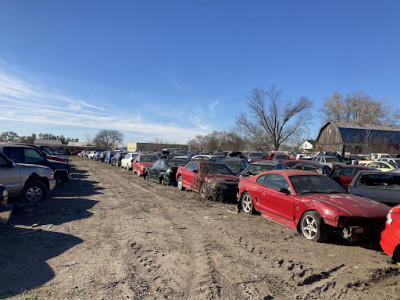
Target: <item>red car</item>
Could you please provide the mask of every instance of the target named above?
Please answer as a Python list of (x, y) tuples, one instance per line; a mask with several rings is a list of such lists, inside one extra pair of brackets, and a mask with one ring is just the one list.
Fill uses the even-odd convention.
[(358, 165), (338, 165), (334, 166), (330, 174), (329, 175), (330, 177), (341, 185), (347, 190), (349, 185), (352, 181), (355, 176), (359, 171), (366, 170), (373, 170), (375, 169), (369, 167)]
[(188, 189), (199, 193), (203, 199), (212, 198), (212, 200), (222, 200), (231, 198), (235, 198), (238, 191), (238, 179), (227, 166), (221, 163), (217, 163), (208, 161), (192, 161), (184, 166), (179, 166), (176, 175), (177, 185), (180, 190)]
[(133, 169), (133, 173), (137, 173), (137, 174), (139, 177), (143, 175), (148, 167), (152, 165), (155, 161), (159, 159), (159, 157), (155, 154), (138, 154), (133, 161), (132, 167)]
[(369, 199), (350, 194), (330, 178), (314, 172), (286, 169), (265, 172), (249, 178), (241, 178), (239, 182), (239, 209), (243, 209), (244, 213), (253, 213), (255, 210), (261, 212), (264, 217), (293, 229), (297, 229), (308, 240), (319, 242), (325, 241), (328, 237), (328, 232), (332, 231), (351, 241), (355, 241), (367, 237), (378, 237), (384, 226), (387, 213), (391, 207)]
[(392, 208), (389, 212), (387, 216), (387, 222), (386, 220), (385, 230), (381, 234), (381, 239), (380, 244), (384, 252), (391, 257), (393, 262), (400, 262), (400, 205)]

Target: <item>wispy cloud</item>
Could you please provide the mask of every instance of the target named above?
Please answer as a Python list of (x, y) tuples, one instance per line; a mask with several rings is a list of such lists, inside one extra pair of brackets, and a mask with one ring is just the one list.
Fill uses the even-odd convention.
[(217, 99), (213, 102), (212, 103), (209, 107), (209, 110), (211, 110), (215, 108), (219, 103), (219, 99)]
[[(146, 135), (156, 137), (161, 137), (164, 139), (179, 142), (187, 142), (188, 138), (193, 137), (198, 134), (202, 134), (209, 128), (201, 124), (200, 120), (193, 120), (185, 126), (159, 123), (154, 119), (146, 118), (142, 119), (141, 115), (137, 112), (128, 114), (123, 108), (118, 111), (112, 110), (107, 107), (91, 103), (86, 100), (68, 96), (61, 92), (55, 91), (43, 84), (33, 84), (28, 80), (26, 75), (19, 77), (18, 75), (5, 73), (0, 71), (0, 109), (2, 112), (0, 115), (0, 121), (8, 122), (6, 121), (20, 122), (32, 127), (36, 124), (47, 124), (50, 132), (53, 126), (67, 126), (100, 129), (104, 128), (120, 130), (124, 132), (139, 133), (141, 136)], [(130, 91), (130, 95), (135, 98), (143, 96), (143, 93)], [(37, 78), (31, 80), (36, 83)]]

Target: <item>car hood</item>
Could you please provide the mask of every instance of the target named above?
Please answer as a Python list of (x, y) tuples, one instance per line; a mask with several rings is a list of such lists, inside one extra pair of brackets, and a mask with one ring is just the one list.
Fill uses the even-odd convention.
[(315, 194), (308, 196), (304, 196), (313, 201), (322, 202), (329, 205), (336, 207), (336, 208), (345, 212), (352, 216), (366, 217), (371, 218), (386, 218), (387, 214), (390, 209), (390, 207), (386, 205), (379, 202), (374, 201), (370, 199), (350, 194)]
[(24, 168), (37, 169), (48, 170), (52, 170), (49, 167), (40, 165), (28, 164), (21, 163), (17, 163), (16, 165)]

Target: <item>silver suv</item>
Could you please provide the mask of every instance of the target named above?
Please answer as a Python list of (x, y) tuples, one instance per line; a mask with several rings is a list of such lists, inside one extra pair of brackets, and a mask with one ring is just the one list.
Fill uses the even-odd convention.
[(30, 203), (35, 203), (47, 199), (48, 191), (54, 189), (56, 182), (54, 179), (54, 172), (49, 168), (44, 166), (23, 164), (16, 164), (4, 155), (0, 153), (0, 184), (2, 184), (6, 187), (9, 197), (21, 197), (22, 201)]

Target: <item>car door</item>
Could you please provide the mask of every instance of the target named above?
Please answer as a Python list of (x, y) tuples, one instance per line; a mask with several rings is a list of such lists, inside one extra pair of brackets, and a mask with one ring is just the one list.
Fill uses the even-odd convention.
[(268, 194), (268, 190), (265, 185), (265, 181), (268, 175), (269, 174), (265, 174), (258, 177), (255, 184), (251, 185), (251, 191), (249, 190), (250, 191), (253, 198), (256, 203), (254, 203), (256, 209), (262, 212), (267, 210), (268, 203), (268, 199), (267, 194)]
[(24, 182), (21, 182), (21, 173), (20, 168), (23, 166), (13, 166), (9, 160), (0, 153), (0, 183), (4, 185), (6, 188), (10, 197), (21, 195), (20, 194), (24, 184)]
[(356, 169), (354, 168), (341, 168), (340, 173), (340, 183), (347, 191), (349, 185), (352, 181), (354, 177)]
[[(285, 177), (279, 174), (272, 173), (267, 176), (265, 181), (265, 185), (267, 189), (267, 208), (269, 213), (273, 214), (282, 219), (289, 221), (293, 221), (294, 219), (295, 197), (292, 193), (289, 183)], [(280, 192), (283, 188), (289, 193)]]
[(189, 189), (196, 190), (196, 186), (199, 185), (195, 183), (195, 174), (196, 176), (199, 172), (199, 162), (193, 162), (188, 164), (185, 171), (182, 179), (183, 179), (184, 186), (188, 188)]

